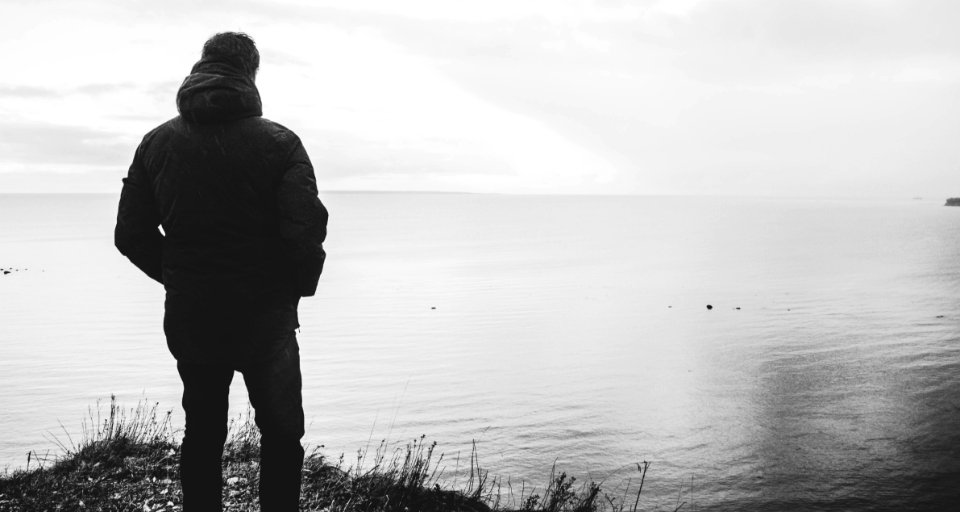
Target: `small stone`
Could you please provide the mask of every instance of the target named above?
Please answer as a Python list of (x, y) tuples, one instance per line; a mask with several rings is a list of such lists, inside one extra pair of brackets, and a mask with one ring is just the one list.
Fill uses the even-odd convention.
[(710, 304), (707, 304), (706, 307), (707, 310), (712, 310), (713, 308), (714, 307)]

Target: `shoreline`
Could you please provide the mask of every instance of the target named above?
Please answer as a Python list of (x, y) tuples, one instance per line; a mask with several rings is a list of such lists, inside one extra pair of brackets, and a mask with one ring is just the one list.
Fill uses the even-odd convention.
[[(642, 477), (637, 493), (619, 492), (614, 496), (605, 493), (597, 483), (582, 484), (563, 473), (553, 472), (549, 482), (540, 488), (523, 485), (517, 496), (511, 484), (481, 469), (475, 447), (469, 458), (469, 470), (462, 468), (464, 480), (444, 478), (443, 454), (436, 452), (437, 445), (422, 436), (391, 452), (384, 440), (373, 454), (360, 449), (354, 466), (347, 463), (343, 454), (331, 461), (316, 448), (306, 453), (302, 474), (301, 509), (346, 512), (407, 512), (572, 511), (636, 511), (642, 490)], [(112, 396), (108, 412), (92, 411), (84, 422), (82, 438), (77, 441), (53, 438), (64, 455), (42, 458), (30, 451), (26, 468), (0, 473), (0, 509), (9, 511), (100, 509), (107, 510), (177, 511), (182, 509), (178, 466), (180, 446), (171, 423), (171, 412), (161, 413), (156, 403), (151, 406), (142, 401), (135, 408), (123, 409)], [(259, 464), (259, 432), (248, 414), (243, 420), (232, 420), (224, 453), (224, 510), (258, 512), (257, 491)]]

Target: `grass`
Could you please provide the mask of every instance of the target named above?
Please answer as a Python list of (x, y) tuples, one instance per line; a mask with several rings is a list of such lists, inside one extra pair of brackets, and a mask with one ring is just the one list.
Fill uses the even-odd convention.
[[(445, 477), (444, 455), (436, 453), (436, 443), (427, 443), (423, 436), (393, 450), (385, 441), (373, 452), (358, 450), (355, 462), (349, 465), (343, 455), (332, 461), (315, 449), (305, 457), (302, 479), (301, 509), (329, 512), (484, 512), (491, 511), (542, 512), (635, 512), (640, 509), (640, 496), (649, 463), (637, 464), (641, 484), (635, 495), (629, 488), (616, 495), (606, 494), (598, 483), (578, 484), (575, 478), (552, 470), (549, 482), (540, 490), (522, 485), (519, 493), (480, 467), (475, 444), (463, 471), (456, 460), (455, 478)], [(102, 404), (90, 410), (77, 443), (63, 428), (64, 437), (52, 437), (64, 455), (53, 458), (29, 453), (27, 468), (0, 476), (0, 511), (68, 510), (149, 511), (181, 511), (178, 465), (179, 449), (168, 413), (160, 414), (157, 404), (142, 402), (132, 409), (123, 409), (112, 396), (107, 412), (101, 415)], [(230, 511), (260, 511), (256, 498), (259, 467), (259, 433), (248, 415), (232, 422), (224, 454), (224, 509)]]
[(107, 417), (101, 417), (101, 406), (91, 413), (83, 425), (81, 440), (75, 442), (64, 428), (65, 438), (53, 438), (64, 454), (54, 459), (29, 453), (27, 469), (0, 477), (0, 510), (9, 511), (100, 510), (136, 511), (151, 510), (172, 510), (178, 502), (178, 463), (179, 447), (174, 443), (169, 414), (159, 415), (156, 404), (149, 408), (144, 401), (131, 411), (124, 410), (112, 398)]

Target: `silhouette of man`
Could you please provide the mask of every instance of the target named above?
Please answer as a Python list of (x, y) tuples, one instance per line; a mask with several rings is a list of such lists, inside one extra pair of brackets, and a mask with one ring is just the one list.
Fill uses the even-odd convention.
[(314, 295), (323, 266), (327, 211), (319, 199), (314, 172), (301, 140), (290, 130), (262, 117), (260, 96), (254, 82), (259, 65), (259, 53), (253, 40), (245, 34), (228, 32), (214, 35), (204, 44), (201, 57), (181, 85), (176, 98), (179, 115), (146, 134), (137, 149), (122, 188), (115, 234), (115, 246), (137, 267), (166, 288), (164, 332), (183, 384), (182, 404), (186, 421), (180, 464), (184, 511), (222, 510), (222, 455), (227, 432), (229, 387), (235, 371), (242, 372), (261, 435), (260, 503), (263, 511), (297, 510), (304, 452), (300, 442), (304, 432), (299, 354), (295, 331), (299, 326), (297, 310), (300, 297)]

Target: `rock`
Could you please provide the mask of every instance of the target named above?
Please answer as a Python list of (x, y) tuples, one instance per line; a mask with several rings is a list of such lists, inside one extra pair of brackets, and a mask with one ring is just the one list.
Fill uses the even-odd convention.
[(946, 201), (945, 206), (960, 206), (960, 197), (956, 197), (952, 198), (948, 198)]
[(706, 306), (707, 310), (712, 310), (713, 308), (714, 307), (710, 304), (707, 304)]

